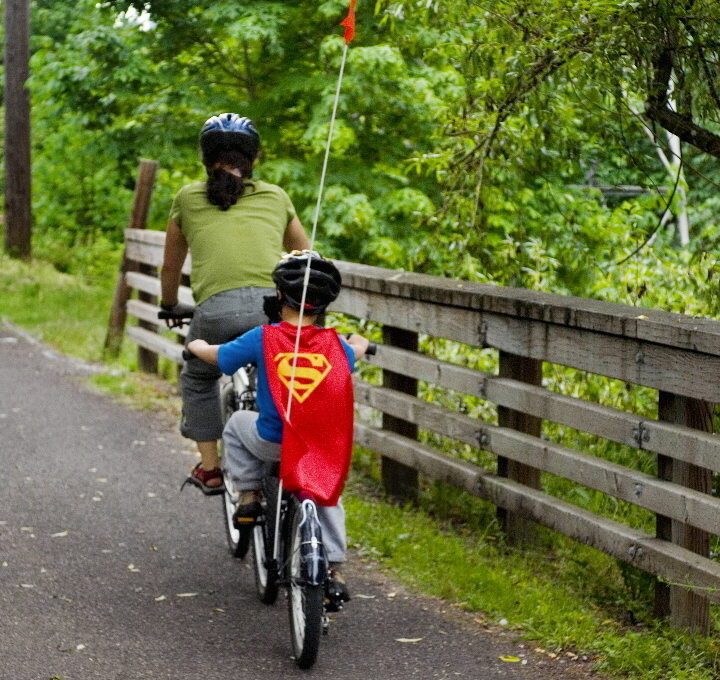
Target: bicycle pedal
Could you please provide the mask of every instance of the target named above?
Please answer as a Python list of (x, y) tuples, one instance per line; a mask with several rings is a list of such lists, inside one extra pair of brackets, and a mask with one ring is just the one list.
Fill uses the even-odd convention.
[(343, 607), (343, 600), (336, 598), (325, 597), (323, 600), (323, 605), (326, 612), (331, 613), (336, 613), (342, 611)]

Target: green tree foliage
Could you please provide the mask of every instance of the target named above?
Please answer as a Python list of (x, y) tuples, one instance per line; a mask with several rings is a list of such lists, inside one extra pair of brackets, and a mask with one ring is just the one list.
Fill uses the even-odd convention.
[[(651, 276), (639, 285), (627, 280), (633, 262), (643, 261), (652, 275), (657, 261), (676, 261), (680, 269), (693, 266), (677, 252), (671, 234), (658, 229), (666, 206), (678, 211), (675, 172), (671, 176), (657, 158), (658, 147), (674, 160), (664, 133), (674, 132), (686, 143), (682, 158), (694, 201), (695, 239), (689, 250), (700, 254), (708, 248), (707, 235), (716, 225), (714, 187), (719, 177), (711, 133), (717, 127), (718, 103), (715, 93), (717, 42), (713, 33), (719, 7), (714, 3), (623, 2), (602, 0), (578, 2), (519, 0), (419, 3), (387, 1), (381, 4), (394, 35), (414, 57), (439, 68), (447, 68), (462, 77), (454, 100), (448, 102), (444, 138), (435, 153), (413, 160), (416, 172), (442, 177), (443, 202), (433, 219), (433, 230), (449, 241), (448, 249), (427, 248), (414, 265), (470, 278), (486, 277), (503, 283), (594, 296), (612, 290), (625, 291), (625, 301), (641, 302), (642, 293), (662, 281)], [(585, 184), (643, 186), (649, 190), (634, 198), (577, 188)], [(684, 133), (674, 116), (658, 113), (654, 101), (680, 112), (696, 134)], [(672, 67), (662, 74), (663, 89), (658, 84), (659, 53)], [(695, 102), (681, 113), (681, 101)], [(653, 248), (642, 247), (654, 236)], [(697, 220), (701, 211), (705, 228)]]
[[(692, 269), (701, 254), (714, 246), (717, 202), (713, 182), (720, 180), (713, 145), (719, 107), (716, 88), (718, 46), (713, 31), (720, 12), (715, 3), (618, 0), (376, 0), (373, 4), (360, 0), (357, 37), (349, 52), (319, 229), (319, 244), (327, 254), (352, 260), (513, 285), (638, 302), (662, 283), (666, 268)], [(138, 156), (157, 158), (162, 168), (151, 222), (161, 228), (173, 192), (186, 181), (203, 177), (196, 150), (198, 129), (208, 115), (231, 109), (256, 118), (263, 136), (263, 157), (257, 175), (286, 187), (307, 226), (311, 223), (342, 48), (340, 21), (346, 10), (346, 0), (265, 0), (248, 3), (201, 0), (154, 0), (146, 3), (38, 0), (34, 13), (33, 80), (37, 227), (41, 243), (63, 267), (71, 267), (75, 244), (117, 241), (126, 216)], [(687, 249), (678, 249), (672, 226), (658, 228), (666, 208), (678, 211), (675, 179), (657, 158), (657, 146), (672, 158), (665, 135), (667, 129), (682, 138), (693, 241)], [(597, 186), (642, 186), (645, 191), (615, 197)], [(652, 303), (679, 305), (655, 293)], [(709, 303), (709, 285), (701, 296)]]

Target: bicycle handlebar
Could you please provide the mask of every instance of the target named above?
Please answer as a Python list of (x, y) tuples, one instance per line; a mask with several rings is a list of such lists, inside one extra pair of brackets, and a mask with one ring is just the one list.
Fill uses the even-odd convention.
[[(194, 358), (197, 358), (196, 355), (191, 352), (185, 347), (182, 352), (182, 357), (184, 361), (187, 361)], [(375, 355), (377, 350), (377, 346), (375, 343), (371, 343), (368, 347), (365, 353), (367, 355)]]
[(173, 320), (183, 320), (181, 321), (189, 320), (193, 318), (193, 311), (177, 313), (169, 310), (164, 310), (160, 309), (157, 313), (157, 318), (164, 320), (172, 319)]
[(161, 308), (157, 313), (158, 319), (165, 321), (167, 327), (171, 329), (177, 328), (181, 328), (188, 323), (193, 318), (194, 308), (187, 306), (179, 311), (164, 309)]
[[(173, 322), (168, 324), (170, 328), (181, 327), (192, 319), (194, 314), (194, 309), (186, 309), (180, 312), (164, 309), (160, 309), (157, 313), (158, 319)], [(364, 353), (368, 356), (375, 355), (377, 351), (377, 345), (371, 342)], [(196, 356), (184, 348), (181, 357), (186, 361)], [(348, 337), (353, 334), (350, 333), (346, 336)]]

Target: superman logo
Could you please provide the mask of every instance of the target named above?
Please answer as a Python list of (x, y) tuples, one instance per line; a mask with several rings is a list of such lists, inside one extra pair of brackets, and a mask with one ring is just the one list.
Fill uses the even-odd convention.
[[(309, 353), (298, 353), (292, 390), (293, 397), (300, 403), (304, 402), (323, 381), (332, 367), (325, 355)], [(281, 382), (289, 389), (292, 377), (293, 353), (279, 353), (274, 357), (274, 361), (277, 365), (277, 373)]]

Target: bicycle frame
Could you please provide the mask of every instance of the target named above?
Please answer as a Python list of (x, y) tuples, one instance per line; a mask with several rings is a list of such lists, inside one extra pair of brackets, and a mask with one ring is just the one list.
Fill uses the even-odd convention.
[[(322, 543), (322, 534), (316, 506), (312, 499), (298, 499), (301, 503), (303, 518), (301, 524), (303, 535), (303, 549), (301, 557), (301, 564), (303, 580), (310, 585), (322, 585), (327, 577), (328, 567)], [(232, 375), (229, 381), (232, 385), (233, 401), (233, 410), (254, 409), (256, 394), (254, 382), (254, 367), (243, 367)], [(283, 500), (283, 488), (282, 481), (278, 480), (277, 502), (274, 519), (272, 563), (267, 566), (278, 571), (283, 563), (280, 541), (282, 533), (281, 522), (284, 514), (282, 506)]]

